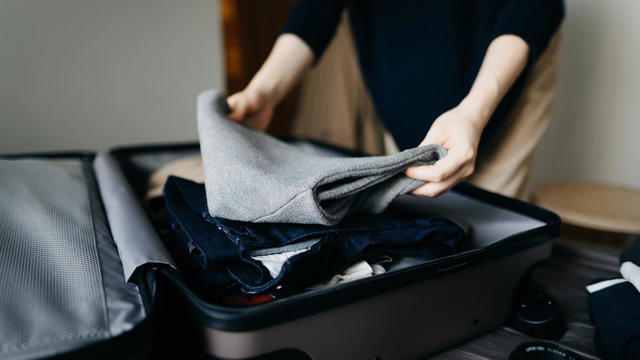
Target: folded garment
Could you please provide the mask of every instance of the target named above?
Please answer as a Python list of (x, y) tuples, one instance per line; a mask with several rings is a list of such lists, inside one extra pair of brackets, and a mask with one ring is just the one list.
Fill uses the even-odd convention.
[(381, 264), (372, 264), (364, 260), (361, 260), (350, 266), (338, 274), (332, 276), (329, 280), (313, 285), (308, 288), (310, 290), (317, 290), (329, 288), (341, 284), (369, 277), (375, 275), (381, 274), (386, 272), (386, 270)]
[(337, 223), (347, 215), (355, 213), (381, 213), (395, 197), (411, 191), (425, 182), (404, 176), (403, 171), (409, 166), (431, 164), (446, 155), (446, 150), (437, 144), (410, 149), (391, 156), (351, 157), (340, 157), (324, 156), (302, 151), (293, 146), (266, 134), (230, 120), (225, 115), (227, 108), (224, 93), (209, 89), (198, 96), (198, 127), (204, 171), (208, 208), (211, 216), (250, 222), (317, 224), (332, 225)]
[(629, 262), (634, 262), (635, 264), (640, 266), (640, 236), (634, 240), (634, 241), (630, 246), (623, 251), (620, 257), (620, 263)]
[(277, 248), (273, 248), (251, 251), (247, 254), (253, 259), (260, 262), (269, 272), (272, 278), (278, 277), (286, 261), (294, 256), (307, 251), (320, 240), (315, 238), (314, 240), (306, 241), (299, 243), (292, 244)]
[[(361, 260), (351, 265), (338, 274), (333, 275), (330, 279), (308, 287), (309, 290), (314, 290), (328, 288), (340, 284), (353, 281), (375, 275), (385, 273), (386, 269), (383, 265), (369, 262), (364, 260)], [(264, 255), (264, 251), (250, 252), (251, 258), (258, 261), (267, 268), (272, 278), (278, 277), (286, 261), (294, 256), (309, 250), (313, 246), (320, 240), (314, 240), (305, 243), (300, 249), (284, 251), (280, 248), (272, 249), (267, 249), (268, 253)]]
[(415, 256), (411, 256), (409, 257), (404, 257), (392, 262), (388, 267), (388, 271), (396, 271), (415, 266), (425, 263), (429, 260), (421, 257)]
[(608, 281), (591, 285), (587, 288), (589, 292), (588, 300), (590, 316), (596, 329), (595, 342), (603, 358), (613, 360), (640, 359), (640, 294), (629, 281), (609, 280)]
[(621, 275), (633, 285), (636, 289), (636, 290), (640, 291), (640, 267), (633, 262), (628, 261), (622, 263), (620, 267), (620, 271)]
[(164, 186), (168, 177), (173, 175), (199, 183), (204, 183), (204, 177), (202, 165), (202, 160), (200, 156), (190, 156), (173, 161), (163, 166), (152, 173), (147, 182), (147, 190), (145, 194), (145, 201), (149, 201), (161, 197)]
[(165, 217), (164, 205), (164, 201), (162, 197), (162, 192), (167, 179), (170, 175), (178, 176), (199, 183), (204, 183), (204, 176), (202, 166), (202, 161), (200, 156), (192, 156), (173, 161), (163, 166), (152, 173), (149, 177), (147, 183), (147, 190), (144, 197), (144, 204), (148, 215), (154, 223), (162, 223)]
[[(227, 289), (234, 284), (247, 293), (281, 292), (296, 292), (338, 273), (348, 266), (365, 257), (402, 256), (419, 256), (426, 259), (432, 259), (454, 254), (465, 236), (461, 228), (451, 221), (442, 217), (432, 216), (423, 218), (407, 217), (403, 215), (351, 215), (335, 226), (308, 224), (252, 223), (212, 217), (208, 212), (204, 185), (170, 176), (164, 190), (168, 220), (176, 235), (181, 247), (188, 252), (199, 282), (198, 287), (214, 293), (217, 289)], [(251, 257), (269, 254), (307, 249), (287, 259), (282, 265), (276, 277), (259, 261)]]
[(620, 255), (620, 272), (623, 277), (633, 284), (638, 291), (640, 291), (640, 236)]

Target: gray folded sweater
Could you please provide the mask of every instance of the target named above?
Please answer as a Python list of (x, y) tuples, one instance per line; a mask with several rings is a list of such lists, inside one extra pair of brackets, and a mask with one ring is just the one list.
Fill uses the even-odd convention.
[(404, 176), (403, 171), (409, 166), (431, 164), (446, 155), (446, 150), (438, 145), (429, 145), (411, 149), (389, 156), (345, 157), (322, 155), (302, 150), (262, 132), (232, 121), (226, 117), (228, 107), (223, 92), (208, 90), (198, 96), (198, 128), (204, 171), (207, 202), (211, 216), (251, 222), (301, 223), (334, 225), (350, 213), (381, 213), (396, 196), (412, 191), (425, 182)]

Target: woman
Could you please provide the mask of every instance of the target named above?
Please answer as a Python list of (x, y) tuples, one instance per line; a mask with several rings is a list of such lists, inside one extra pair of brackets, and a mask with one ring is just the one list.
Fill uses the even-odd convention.
[[(528, 140), (526, 132), (505, 148), (496, 137), (510, 137), (510, 117), (522, 117), (524, 106), (531, 115), (531, 103), (523, 105), (523, 90), (535, 77), (535, 65), (541, 61), (559, 27), (563, 14), (562, 0), (381, 0), (377, 1), (301, 0), (296, 6), (266, 61), (245, 89), (229, 97), (228, 102), (232, 110), (231, 118), (263, 130), (268, 126), (275, 106), (295, 85), (309, 68), (318, 61), (334, 33), (343, 10), (347, 10), (356, 47), (362, 76), (381, 120), (401, 149), (433, 143), (442, 144), (448, 151), (448, 155), (433, 166), (418, 166), (407, 169), (406, 175), (427, 182), (412, 193), (430, 197), (437, 196), (474, 173), (477, 155), (481, 164), (486, 157), (486, 169), (476, 174), (480, 186), (512, 196), (522, 196), (531, 161), (531, 155), (548, 119), (548, 108), (543, 112)], [(547, 95), (554, 93), (552, 86)]]

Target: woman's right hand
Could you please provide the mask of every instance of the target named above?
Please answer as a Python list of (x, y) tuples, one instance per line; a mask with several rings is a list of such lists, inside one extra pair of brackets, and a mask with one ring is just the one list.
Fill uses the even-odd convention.
[(312, 51), (306, 43), (296, 35), (287, 33), (279, 36), (268, 58), (245, 89), (228, 97), (227, 102), (231, 110), (229, 116), (232, 120), (245, 123), (263, 132), (270, 124), (275, 107), (284, 96), (293, 88), (313, 62), (314, 56)]
[(275, 105), (268, 101), (268, 97), (256, 90), (248, 87), (243, 90), (232, 95), (227, 98), (227, 102), (231, 110), (229, 118), (237, 122), (241, 122), (261, 131), (265, 131), (268, 127), (271, 121), (274, 111)]

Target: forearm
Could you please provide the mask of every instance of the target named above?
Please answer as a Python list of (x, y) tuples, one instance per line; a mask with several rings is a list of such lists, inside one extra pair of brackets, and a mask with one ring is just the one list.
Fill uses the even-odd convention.
[(461, 107), (478, 115), (473, 117), (474, 124), (480, 131), (484, 128), (499, 103), (526, 66), (529, 53), (529, 47), (523, 39), (514, 35), (501, 35), (491, 42), (484, 57), (483, 62), (470, 91), (460, 104)]
[(247, 87), (258, 92), (269, 102), (276, 105), (296, 84), (305, 72), (311, 65), (313, 61), (313, 54), (311, 50), (304, 41), (297, 36), (292, 34), (282, 34), (277, 39), (272, 50), (267, 59), (260, 69), (253, 78)]

